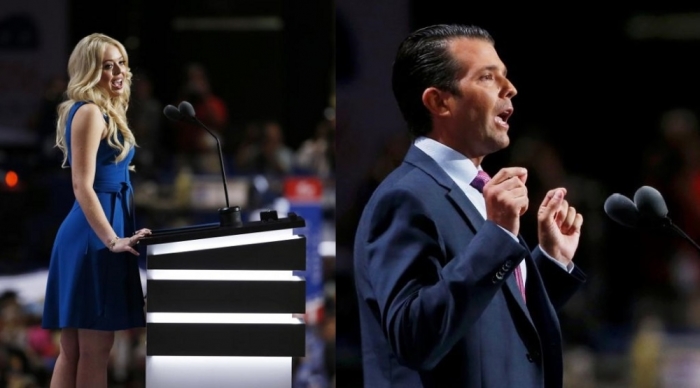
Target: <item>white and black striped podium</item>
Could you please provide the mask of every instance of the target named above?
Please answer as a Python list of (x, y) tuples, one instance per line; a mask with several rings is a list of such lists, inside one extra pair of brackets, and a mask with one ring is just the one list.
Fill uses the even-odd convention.
[(292, 359), (305, 354), (305, 323), (294, 315), (305, 313), (305, 280), (292, 273), (298, 270), (303, 271), (306, 266), (306, 237), (293, 234), (293, 228), (304, 227), (305, 221), (291, 212), (289, 217), (270, 221), (255, 221), (237, 227), (199, 226), (157, 231), (142, 241), (147, 247), (147, 331), (146, 388), (210, 387), (290, 388), (292, 384)]

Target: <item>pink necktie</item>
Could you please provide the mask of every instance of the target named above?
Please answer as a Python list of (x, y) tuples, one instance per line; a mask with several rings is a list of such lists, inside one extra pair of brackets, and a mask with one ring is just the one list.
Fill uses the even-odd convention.
[(490, 177), (486, 172), (482, 170), (478, 170), (478, 172), (476, 176), (472, 181), (470, 184), (480, 192), (483, 193), (483, 189), (485, 185), (485, 184), (489, 182), (491, 178)]
[[(483, 188), (487, 182), (491, 179), (489, 175), (483, 170), (479, 170), (476, 177), (475, 177), (470, 184), (479, 191), (483, 193)], [(525, 285), (520, 266), (519, 265), (515, 268), (514, 272), (517, 284), (522, 296), (524, 301), (526, 302)]]
[(515, 276), (517, 284), (523, 298), (523, 300), (526, 304), (526, 297), (524, 281), (520, 265), (518, 265), (514, 271)]

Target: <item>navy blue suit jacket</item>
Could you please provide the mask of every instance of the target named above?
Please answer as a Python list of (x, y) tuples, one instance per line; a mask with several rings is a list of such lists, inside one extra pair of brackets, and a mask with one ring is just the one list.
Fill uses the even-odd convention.
[[(522, 239), (518, 242), (493, 222), (485, 220), (461, 190), (438, 165), (435, 161), (415, 146), (411, 146), (403, 163), (380, 184), (365, 207), (357, 230), (354, 251), (355, 278), (361, 328), (364, 383), (369, 388), (449, 387), (518, 388), (541, 387), (561, 387), (563, 378), (562, 339), (556, 312), (586, 279), (578, 267), (570, 274), (547, 257), (537, 248), (531, 251)], [(512, 272), (523, 259), (527, 263), (526, 305), (522, 299)]]

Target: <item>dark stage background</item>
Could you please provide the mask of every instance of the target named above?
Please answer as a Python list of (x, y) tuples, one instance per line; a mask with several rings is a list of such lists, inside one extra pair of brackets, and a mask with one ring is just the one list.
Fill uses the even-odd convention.
[[(84, 0), (72, 0), (70, 6), (69, 37), (72, 44), (91, 32), (101, 31), (126, 43), (138, 41), (129, 51), (132, 70), (145, 72), (153, 79), (155, 94), (164, 101), (173, 101), (184, 78), (184, 65), (191, 62), (200, 62), (208, 69), (213, 89), (229, 104), (234, 125), (257, 119), (279, 118), (288, 130), (285, 139), (295, 147), (312, 134), (315, 125), (323, 116), (323, 111), (329, 104), (329, 97), (334, 86), (331, 69), (333, 65), (333, 2), (320, 0), (298, 1), (267, 0), (219, 1), (211, 0), (162, 3), (136, 0), (126, 1), (118, 7), (119, 22), (105, 23), (105, 16), (115, 14), (114, 5)], [(189, 27), (185, 21), (200, 18), (276, 18), (260, 26), (242, 27), (201, 28)]]

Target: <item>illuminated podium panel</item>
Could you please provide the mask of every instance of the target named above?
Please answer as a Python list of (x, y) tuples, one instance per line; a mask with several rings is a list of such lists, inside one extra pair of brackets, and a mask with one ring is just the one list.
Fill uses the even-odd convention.
[(157, 231), (141, 242), (147, 244), (147, 277), (146, 388), (232, 387), (287, 388), (292, 386), (292, 357), (305, 356), (305, 323), (294, 315), (305, 313), (305, 279), (294, 275), (293, 271), (303, 271), (306, 266), (306, 237), (293, 234), (293, 229), (305, 226), (304, 219), (291, 213), (289, 218), (252, 222), (234, 227), (207, 225)]

